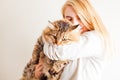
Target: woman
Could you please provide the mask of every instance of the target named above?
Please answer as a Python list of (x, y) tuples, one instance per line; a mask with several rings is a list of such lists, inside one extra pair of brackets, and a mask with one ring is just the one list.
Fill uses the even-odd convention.
[[(64, 45), (60, 47), (53, 47), (52, 45), (47, 48), (47, 50), (43, 51), (46, 53), (44, 54), (49, 54), (49, 47), (56, 49), (57, 53), (61, 55), (59, 58), (60, 59), (69, 59), (71, 60), (70, 64), (67, 65), (62, 74), (60, 80), (100, 80), (101, 73), (104, 59), (104, 57), (107, 52), (109, 42), (108, 35), (108, 34), (101, 20), (91, 5), (88, 0), (67, 0), (65, 4), (63, 5), (62, 12), (63, 18), (67, 19), (68, 20), (74, 24), (78, 24), (80, 25), (77, 31), (75, 32), (79, 32), (80, 35), (79, 42), (71, 44), (72, 45)], [(36, 66), (35, 75), (37, 77), (39, 77), (42, 73), (42, 63), (41, 63)], [(57, 55), (51, 55), (55, 57)], [(46, 47), (43, 48), (46, 49)], [(62, 51), (59, 51), (60, 50)]]

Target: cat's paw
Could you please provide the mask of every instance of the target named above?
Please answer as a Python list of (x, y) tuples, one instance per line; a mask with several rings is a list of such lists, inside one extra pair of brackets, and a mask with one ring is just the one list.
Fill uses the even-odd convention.
[(54, 75), (57, 74), (63, 70), (65, 66), (69, 63), (69, 60), (64, 60), (66, 61), (59, 61), (55, 62), (53, 66), (49, 71), (49, 73)]

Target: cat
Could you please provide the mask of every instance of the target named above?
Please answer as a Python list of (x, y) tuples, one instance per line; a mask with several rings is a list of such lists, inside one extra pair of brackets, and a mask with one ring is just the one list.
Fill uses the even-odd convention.
[[(75, 34), (71, 31), (74, 31), (78, 26), (79, 25), (74, 25), (68, 21), (63, 19), (64, 20), (57, 20), (53, 22), (50, 22), (49, 20), (49, 25), (43, 30), (42, 34), (38, 39), (35, 46), (34, 47), (33, 53), (32, 54), (32, 58), (28, 63), (24, 69), (23, 75), (21, 79), (19, 80), (60, 80), (60, 77), (63, 71), (67, 64), (69, 64), (69, 61), (71, 60), (52, 60), (50, 59), (45, 55), (43, 50), (44, 44), (45, 41), (51, 44), (61, 45), (68, 44), (74, 41), (76, 41), (75, 37), (74, 36)], [(43, 70), (43, 75), (40, 76), (39, 79), (35, 78), (35, 74), (34, 76), (35, 70), (35, 66), (40, 62), (42, 61), (44, 67)]]

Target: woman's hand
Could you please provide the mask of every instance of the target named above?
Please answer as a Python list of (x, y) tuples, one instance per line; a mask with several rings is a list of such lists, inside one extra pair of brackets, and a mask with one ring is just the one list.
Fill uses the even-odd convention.
[(42, 70), (43, 72), (43, 67), (42, 63), (40, 63), (36, 65), (35, 70), (35, 77), (38, 78), (43, 74)]

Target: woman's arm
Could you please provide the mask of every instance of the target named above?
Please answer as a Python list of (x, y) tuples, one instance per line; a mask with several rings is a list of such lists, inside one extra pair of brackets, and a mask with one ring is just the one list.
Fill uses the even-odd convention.
[(44, 51), (46, 55), (47, 54), (48, 57), (52, 59), (74, 59), (82, 57), (91, 57), (93, 56), (98, 57), (102, 55), (104, 50), (104, 43), (102, 37), (99, 35), (94, 31), (88, 31), (90, 32), (85, 32), (84, 34), (80, 36), (80, 38), (79, 42), (76, 42), (71, 44), (60, 46), (50, 45), (46, 47), (44, 47)]

